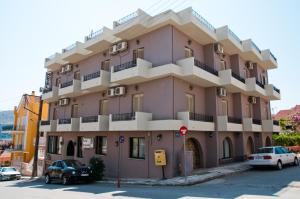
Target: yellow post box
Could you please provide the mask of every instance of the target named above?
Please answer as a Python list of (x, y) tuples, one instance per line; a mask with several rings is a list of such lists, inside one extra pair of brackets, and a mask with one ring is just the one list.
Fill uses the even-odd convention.
[(165, 150), (155, 150), (154, 154), (155, 156), (155, 165), (158, 166), (165, 166), (166, 164), (166, 155)]

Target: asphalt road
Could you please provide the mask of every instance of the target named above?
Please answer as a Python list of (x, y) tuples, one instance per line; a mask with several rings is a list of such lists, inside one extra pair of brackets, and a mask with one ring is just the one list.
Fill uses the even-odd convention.
[(18, 198), (25, 199), (77, 199), (112, 198), (157, 198), (161, 199), (176, 198), (180, 198), (184, 199), (189, 198), (285, 198), (290, 199), (294, 198), (300, 199), (300, 166), (297, 167), (287, 167), (280, 171), (269, 169), (257, 170), (253, 170), (200, 184), (192, 186), (174, 187), (157, 187), (126, 185), (123, 186), (119, 189), (111, 184), (103, 184), (97, 183), (85, 185), (86, 184), (80, 184), (64, 186), (59, 184), (54, 184), (46, 185), (41, 181), (33, 181), (25, 180), (0, 182), (0, 199), (14, 199)]

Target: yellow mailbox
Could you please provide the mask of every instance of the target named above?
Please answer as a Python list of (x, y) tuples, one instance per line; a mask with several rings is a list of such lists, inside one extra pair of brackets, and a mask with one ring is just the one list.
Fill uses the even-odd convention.
[(165, 150), (155, 150), (154, 154), (155, 156), (155, 165), (158, 166), (165, 166), (166, 164), (166, 155)]

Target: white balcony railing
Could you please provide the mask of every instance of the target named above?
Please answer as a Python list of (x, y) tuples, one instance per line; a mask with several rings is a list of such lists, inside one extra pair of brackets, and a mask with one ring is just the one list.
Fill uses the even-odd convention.
[(80, 117), (80, 131), (108, 131), (109, 129), (109, 116), (103, 115), (99, 115), (97, 116), (92, 116), (84, 117)]

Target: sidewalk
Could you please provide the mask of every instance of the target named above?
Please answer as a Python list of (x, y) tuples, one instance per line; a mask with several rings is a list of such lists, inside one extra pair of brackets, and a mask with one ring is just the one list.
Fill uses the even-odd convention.
[[(134, 185), (139, 185), (160, 186), (178, 186), (191, 185), (204, 182), (218, 178), (226, 176), (249, 170), (251, 168), (246, 162), (242, 162), (240, 163), (233, 163), (218, 167), (205, 169), (200, 169), (193, 172), (193, 175), (189, 176), (188, 176), (186, 180), (185, 177), (176, 177), (169, 179), (164, 180), (150, 179), (121, 179), (121, 184)], [(102, 184), (108, 183), (115, 184), (117, 180), (113, 179), (107, 179), (103, 181), (99, 181), (96, 183), (104, 183)]]

